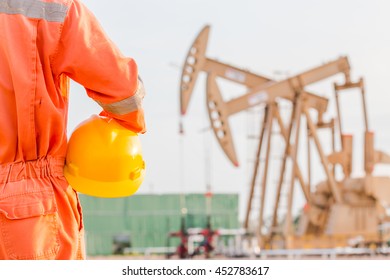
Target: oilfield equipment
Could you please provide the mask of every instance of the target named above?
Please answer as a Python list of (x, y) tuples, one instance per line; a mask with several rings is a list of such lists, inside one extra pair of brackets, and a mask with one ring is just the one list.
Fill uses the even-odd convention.
[[(363, 77), (356, 82), (351, 80), (351, 68), (347, 57), (342, 57), (280, 81), (275, 81), (240, 68), (217, 61), (206, 56), (210, 26), (205, 26), (197, 36), (189, 50), (183, 66), (180, 87), (180, 109), (182, 115), (186, 114), (199, 73), (203, 72), (207, 75), (206, 90), (206, 105), (212, 129), (221, 148), (232, 164), (238, 167), (238, 160), (233, 141), (233, 132), (229, 124), (229, 117), (257, 106), (263, 108), (263, 116), (255, 159), (243, 227), (249, 231), (251, 227), (252, 216), (257, 214), (257, 220), (255, 233), (258, 247), (262, 249), (330, 248), (351, 246), (353, 240), (357, 241), (353, 246), (383, 245), (389, 238), (384, 230), (385, 226), (390, 220), (390, 177), (381, 177), (372, 175), (375, 164), (390, 164), (390, 155), (374, 149), (374, 134), (370, 131), (367, 112)], [(345, 91), (352, 89), (359, 90), (362, 98), (365, 134), (364, 155), (365, 176), (357, 178), (352, 177), (353, 165), (353, 136), (344, 133), (341, 115), (343, 111), (339, 97)], [(265, 227), (265, 207), (268, 202), (265, 198), (271, 187), (268, 182), (271, 148), (277, 130), (284, 145), (284, 151), (277, 176), (276, 196), (272, 206), (271, 226)], [(337, 111), (326, 121), (324, 116), (329, 114), (329, 99), (308, 91), (306, 87), (337, 75), (342, 75), (345, 81), (341, 84), (333, 83)], [(218, 85), (217, 78), (224, 79), (245, 86), (248, 91), (241, 96), (225, 101)], [(298, 161), (298, 147), (302, 137), (303, 120), (307, 127), (307, 175), (305, 178)], [(302, 212), (296, 222), (293, 216), (294, 189), (298, 182), (305, 201)], [(321, 168), (326, 176), (325, 180), (314, 185), (311, 178), (312, 168)], [(280, 216), (281, 195), (284, 188), (287, 188), (287, 212), (284, 218)], [(282, 117), (280, 104), (287, 101), (291, 106), (291, 114), (286, 122)], [(312, 142), (320, 160), (320, 167), (313, 165), (311, 157)], [(318, 135), (320, 130), (331, 131), (332, 139), (326, 143)], [(254, 214), (253, 203), (258, 203), (260, 209)], [(325, 147), (331, 143), (331, 153), (327, 155)], [(340, 143), (341, 148), (337, 150), (336, 143)], [(341, 166), (342, 172), (336, 173)], [(288, 173), (288, 163), (291, 167)]]

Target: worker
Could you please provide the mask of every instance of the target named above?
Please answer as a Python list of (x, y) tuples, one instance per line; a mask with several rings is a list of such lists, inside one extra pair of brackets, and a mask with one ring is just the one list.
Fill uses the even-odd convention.
[(115, 44), (108, 38), (95, 17), (80, 0), (0, 0), (0, 259), (85, 259), (82, 212), (77, 193), (70, 187), (63, 174), (64, 163), (67, 149), (67, 121), (69, 85), (69, 78), (84, 86), (88, 95), (102, 107), (101, 115), (115, 120), (124, 127), (137, 133), (145, 133), (145, 127), (142, 103), (144, 92), (142, 83), (138, 76), (138, 68), (134, 59), (123, 56)]

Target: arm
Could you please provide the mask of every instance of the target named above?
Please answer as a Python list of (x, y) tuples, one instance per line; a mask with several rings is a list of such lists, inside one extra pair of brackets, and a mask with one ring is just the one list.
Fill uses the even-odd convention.
[(144, 114), (142, 107), (142, 102), (144, 95), (144, 91), (142, 82), (138, 77), (138, 69), (135, 61), (131, 58), (125, 57), (116, 46), (108, 37), (93, 14), (81, 3), (77, 0), (74, 0), (70, 6), (68, 13), (63, 26), (58, 49), (53, 59), (53, 65), (57, 75), (65, 74), (73, 80), (84, 86), (89, 97), (95, 100), (103, 109), (101, 115), (112, 117), (125, 127), (135, 132), (141, 133), (145, 132)]

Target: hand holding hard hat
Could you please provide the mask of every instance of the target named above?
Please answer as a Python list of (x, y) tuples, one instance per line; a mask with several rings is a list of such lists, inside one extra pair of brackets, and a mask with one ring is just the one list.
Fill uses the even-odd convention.
[(134, 194), (143, 182), (145, 171), (145, 164), (142, 154), (141, 144), (137, 134), (123, 127), (113, 119), (101, 117), (94, 115), (76, 127), (69, 140), (64, 173), (70, 185), (78, 192), (92, 196), (109, 198), (130, 196)]

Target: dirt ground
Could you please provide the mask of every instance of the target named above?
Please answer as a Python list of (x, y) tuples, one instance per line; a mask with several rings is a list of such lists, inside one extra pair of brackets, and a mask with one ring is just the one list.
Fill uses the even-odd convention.
[[(230, 260), (234, 259), (241, 260), (299, 260), (359, 260), (390, 260), (390, 255), (358, 256), (350, 255), (352, 256), (336, 256), (332, 257), (326, 256), (312, 256), (290, 257), (272, 257), (264, 258), (260, 257), (256, 258), (231, 258), (224, 256), (218, 255), (220, 256), (214, 256), (208, 259), (215, 260)], [(173, 256), (168, 259), (163, 255), (153, 255), (149, 256), (139, 255), (111, 255), (107, 256), (88, 256), (86, 260), (176, 260), (180, 259), (176, 256)], [(188, 260), (205, 260), (204, 256), (197, 256)]]

